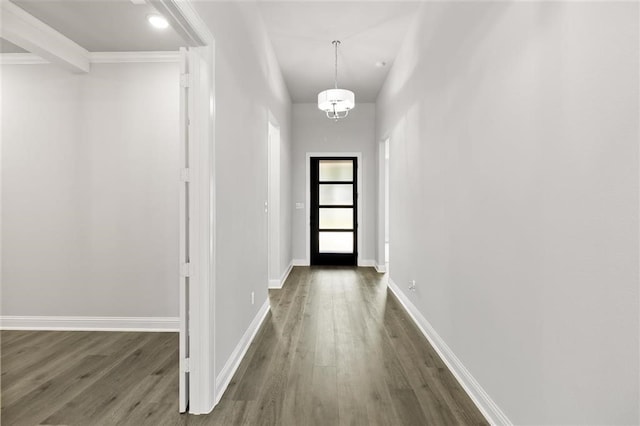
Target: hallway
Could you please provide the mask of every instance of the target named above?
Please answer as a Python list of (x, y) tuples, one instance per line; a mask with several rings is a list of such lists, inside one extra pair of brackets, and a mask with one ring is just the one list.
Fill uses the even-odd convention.
[(282, 290), (270, 290), (271, 311), (223, 397), (211, 416), (215, 424), (324, 425), (361, 425), (374, 424), (403, 425), (485, 424), (484, 419), (393, 296), (387, 289), (385, 276), (375, 272), (373, 268), (295, 267)]

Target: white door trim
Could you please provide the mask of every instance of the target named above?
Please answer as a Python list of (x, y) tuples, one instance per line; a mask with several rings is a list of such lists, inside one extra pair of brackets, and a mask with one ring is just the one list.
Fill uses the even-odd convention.
[(387, 218), (386, 205), (386, 189), (385, 180), (389, 172), (386, 161), (386, 144), (391, 138), (387, 136), (379, 140), (378, 147), (378, 214), (376, 252), (376, 263), (375, 267), (378, 272), (386, 272), (385, 249), (386, 222)]
[(281, 166), (280, 162), (281, 154), (281, 139), (280, 126), (270, 111), (267, 127), (268, 134), (267, 139), (267, 170), (268, 174), (267, 185), (267, 229), (268, 277), (268, 287), (279, 281), (281, 275), (280, 264), (281, 260), (280, 245), (281, 231), (280, 226), (281, 178), (280, 174)]
[(310, 265), (310, 161), (311, 157), (356, 157), (358, 162), (357, 171), (357, 187), (358, 197), (356, 201), (358, 219), (357, 238), (358, 253), (357, 256), (357, 265), (361, 267), (362, 235), (361, 236), (363, 227), (361, 206), (364, 205), (362, 189), (362, 172), (363, 168), (361, 152), (306, 152), (306, 185), (305, 189), (306, 197), (305, 215), (306, 239), (306, 264)]
[(213, 74), (214, 46), (190, 48), (190, 74), (191, 112), (189, 157), (190, 173), (190, 259), (191, 267), (189, 299), (190, 315), (190, 370), (189, 387), (190, 397), (189, 412), (193, 414), (209, 413), (213, 408), (216, 400), (215, 389), (215, 341), (214, 337), (215, 325), (214, 307), (215, 291), (215, 216), (214, 107), (215, 94)]
[(189, 332), (188, 319), (188, 298), (187, 300), (189, 278), (183, 273), (188, 271), (183, 266), (187, 261), (187, 244), (189, 232), (187, 217), (188, 208), (187, 204), (188, 170), (186, 166), (187, 160), (186, 156), (188, 140), (188, 129), (187, 125), (189, 112), (187, 104), (189, 99), (188, 86), (182, 83), (182, 76), (188, 75), (188, 52), (186, 48), (180, 48), (180, 113), (179, 124), (180, 128), (179, 147), (179, 167), (185, 170), (180, 173), (179, 180), (179, 265), (180, 269), (179, 280), (179, 398), (179, 412), (183, 414), (187, 410), (189, 401), (188, 376), (188, 358), (189, 354), (188, 337)]
[(189, 97), (188, 101), (190, 114), (189, 133), (189, 169), (187, 173), (190, 185), (189, 210), (189, 238), (190, 266), (188, 271), (190, 284), (189, 293), (189, 413), (202, 414), (210, 412), (213, 408), (216, 400), (215, 387), (215, 317), (214, 313), (215, 299), (215, 181), (215, 105), (216, 101), (215, 80), (215, 40), (207, 25), (198, 14), (190, 0), (153, 0), (150, 4), (170, 21), (172, 28), (178, 32), (189, 46), (189, 75), (186, 79), (189, 86)]
[(149, 3), (161, 14), (168, 20), (171, 27), (175, 31), (186, 41), (189, 46), (209, 46), (214, 44), (214, 38), (208, 27), (198, 14), (190, 0), (150, 0)]

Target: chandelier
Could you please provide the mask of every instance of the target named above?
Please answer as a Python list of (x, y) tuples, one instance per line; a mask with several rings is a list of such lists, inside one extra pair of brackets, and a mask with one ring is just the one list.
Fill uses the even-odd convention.
[(332, 42), (335, 49), (335, 64), (334, 87), (333, 89), (324, 90), (318, 94), (318, 108), (326, 113), (327, 118), (338, 120), (338, 119), (347, 117), (350, 110), (354, 108), (355, 104), (355, 96), (352, 91), (338, 88), (337, 78), (338, 70), (338, 47), (341, 43), (338, 39)]

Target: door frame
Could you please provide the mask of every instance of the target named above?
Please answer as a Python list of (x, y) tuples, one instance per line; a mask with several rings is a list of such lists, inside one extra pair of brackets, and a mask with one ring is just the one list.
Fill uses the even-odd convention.
[(180, 167), (180, 182), (189, 181), (189, 263), (180, 263), (180, 276), (189, 276), (189, 322), (188, 337), (189, 361), (182, 360), (181, 367), (189, 372), (188, 389), (188, 413), (201, 414), (211, 412), (220, 397), (215, 385), (216, 358), (215, 323), (215, 276), (216, 230), (215, 205), (216, 201), (215, 186), (215, 131), (216, 101), (215, 74), (216, 40), (190, 0), (153, 0), (148, 3), (168, 20), (172, 29), (178, 33), (188, 47), (189, 67), (188, 74), (180, 74), (181, 85), (188, 85), (188, 102), (189, 119), (188, 125), (189, 142), (188, 153), (181, 153), (189, 157), (189, 168)]
[(310, 266), (311, 260), (311, 250), (310, 246), (311, 236), (311, 193), (310, 189), (311, 181), (311, 166), (310, 162), (312, 157), (357, 157), (357, 198), (356, 202), (358, 227), (357, 232), (357, 266), (361, 266), (362, 238), (363, 223), (362, 214), (363, 197), (362, 186), (363, 165), (361, 152), (306, 152), (305, 162), (306, 172), (306, 185), (305, 189), (306, 197), (305, 211), (306, 233), (306, 264)]
[(391, 137), (387, 135), (381, 139), (378, 144), (378, 220), (377, 229), (378, 227), (376, 246), (377, 250), (376, 263), (375, 267), (377, 271), (381, 273), (388, 272), (385, 257), (385, 242), (386, 226), (388, 219), (388, 213), (386, 207), (386, 199), (389, 195), (387, 192), (386, 183), (389, 173), (389, 168), (386, 159), (386, 148), (388, 143), (390, 149)]
[[(179, 406), (193, 414), (201, 414), (210, 412), (219, 398), (215, 385), (215, 317), (214, 313), (215, 299), (215, 252), (216, 248), (215, 213), (215, 111), (216, 100), (215, 79), (215, 38), (189, 1), (169, 0), (157, 0), (151, 5), (168, 20), (172, 28), (180, 34), (187, 47), (188, 69), (181, 69), (180, 84), (187, 87), (188, 91), (181, 90), (181, 96), (188, 109), (188, 120), (182, 122), (181, 132), (188, 128), (188, 153), (181, 146), (180, 183), (189, 182), (189, 263), (184, 262), (184, 258), (178, 259), (181, 279), (179, 285), (183, 285), (185, 276), (189, 278), (188, 307), (188, 330), (180, 330), (188, 332), (188, 360), (180, 360), (180, 371), (189, 373), (188, 388), (182, 390), (187, 391), (188, 407)], [(181, 226), (181, 244), (185, 244), (184, 231)], [(187, 199), (181, 197), (180, 210)], [(180, 315), (187, 315), (181, 304)], [(189, 168), (183, 167), (187, 155)], [(183, 255), (186, 247), (181, 247), (180, 251)], [(186, 220), (183, 213), (180, 220)]]
[[(189, 375), (187, 363), (189, 356), (190, 348), (188, 343), (190, 331), (189, 322), (189, 310), (188, 287), (190, 283), (188, 275), (180, 269), (179, 278), (179, 412), (183, 413), (187, 411), (189, 404)], [(181, 172), (179, 194), (179, 267), (182, 269), (187, 261), (190, 247), (189, 241), (190, 237), (190, 227), (188, 222), (189, 210), (188, 200), (189, 182), (186, 172)], [(189, 99), (188, 86), (181, 81), (180, 86), (180, 117), (179, 121), (180, 131), (179, 166), (181, 170), (188, 170), (188, 161), (189, 127), (187, 123), (189, 119)], [(180, 50), (180, 75), (188, 75), (189, 59), (188, 49), (183, 46)]]
[[(187, 142), (181, 149), (181, 160), (180, 177), (181, 185), (188, 183), (188, 198), (181, 194), (181, 203), (188, 202), (188, 239), (185, 239), (184, 225), (181, 225), (181, 261), (180, 268), (181, 286), (188, 282), (188, 292), (180, 288), (180, 311), (181, 333), (187, 332), (187, 336), (181, 335), (181, 355), (188, 353), (188, 359), (180, 358), (180, 374), (188, 373), (188, 381), (180, 380), (181, 392), (187, 392), (188, 412), (194, 414), (209, 413), (217, 400), (214, 375), (215, 369), (215, 316), (213, 311), (215, 304), (215, 161), (214, 156), (215, 92), (213, 75), (215, 46), (213, 42), (209, 46), (191, 47), (186, 50), (187, 68), (180, 78), (184, 91), (183, 101), (187, 114), (182, 120)], [(187, 263), (184, 257), (185, 249), (189, 254)], [(181, 394), (180, 409), (185, 409)], [(187, 219), (181, 210), (181, 222)], [(188, 317), (188, 328), (183, 326)]]
[(267, 171), (268, 175), (267, 184), (267, 226), (268, 288), (281, 288), (280, 274), (281, 250), (280, 244), (281, 232), (280, 228), (281, 178), (280, 174), (281, 166), (280, 162), (281, 156), (281, 132), (279, 124), (270, 111), (267, 126)]

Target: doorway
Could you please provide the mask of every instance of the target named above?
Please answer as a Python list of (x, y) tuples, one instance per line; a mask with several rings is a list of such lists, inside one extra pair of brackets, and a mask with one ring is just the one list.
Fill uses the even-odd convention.
[(217, 395), (205, 390), (210, 388), (210, 372), (215, 369), (210, 337), (215, 325), (213, 311), (214, 270), (215, 204), (214, 167), (214, 118), (212, 106), (215, 99), (213, 72), (214, 45), (184, 48), (181, 52), (180, 97), (180, 153), (179, 250), (179, 375), (178, 391), (180, 412), (199, 414), (209, 412)]
[[(179, 200), (179, 233), (180, 237), (179, 244), (179, 263), (181, 269), (179, 279), (179, 315), (180, 319), (179, 338), (179, 412), (183, 413), (187, 411), (189, 403), (189, 369), (186, 362), (190, 355), (189, 338), (190, 325), (189, 320), (189, 296), (190, 278), (187, 270), (190, 263), (190, 236), (191, 228), (189, 223), (190, 209), (189, 197), (190, 185), (186, 172), (181, 172), (180, 181)], [(189, 107), (190, 101), (189, 84), (180, 83), (180, 164), (181, 170), (189, 170), (190, 161), (189, 154), (189, 143), (190, 137), (188, 124), (191, 118)], [(180, 48), (180, 75), (189, 75), (189, 48)]]
[(310, 265), (347, 265), (356, 266), (358, 257), (358, 157), (310, 157)]
[(268, 125), (267, 151), (268, 171), (268, 192), (267, 211), (268, 223), (267, 227), (268, 233), (268, 284), (269, 288), (279, 288), (283, 285), (280, 275), (280, 166), (280, 128), (274, 119), (270, 118)]
[(389, 272), (389, 244), (390, 240), (389, 235), (390, 192), (389, 177), (390, 173), (389, 166), (390, 139), (388, 137), (384, 142), (384, 150), (385, 154), (384, 159), (384, 260), (385, 270)]
[(391, 138), (387, 137), (379, 141), (378, 148), (378, 212), (377, 247), (377, 256), (375, 268), (380, 273), (389, 273), (389, 266), (390, 228), (389, 220), (390, 216), (390, 139)]

